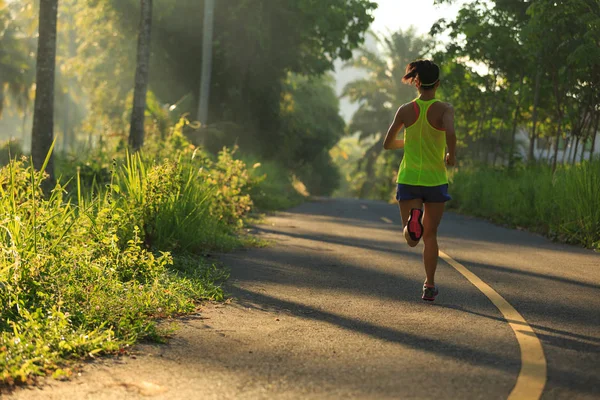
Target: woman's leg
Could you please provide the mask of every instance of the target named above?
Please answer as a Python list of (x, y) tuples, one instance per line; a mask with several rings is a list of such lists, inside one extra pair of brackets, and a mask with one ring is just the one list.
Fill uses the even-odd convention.
[(423, 199), (412, 199), (410, 200), (405, 200), (399, 201), (399, 205), (403, 226), (403, 231), (404, 237), (406, 241), (410, 247), (414, 247), (420, 242), (412, 240), (408, 232), (407, 226), (410, 213), (411, 209), (415, 208), (422, 209), (423, 205)]
[(424, 233), (422, 238), (424, 243), (423, 258), (427, 279), (425, 285), (434, 286), (435, 284), (434, 278), (437, 266), (439, 252), (437, 240), (437, 231), (443, 215), (445, 207), (445, 203), (430, 202), (425, 204), (425, 207), (423, 219)]

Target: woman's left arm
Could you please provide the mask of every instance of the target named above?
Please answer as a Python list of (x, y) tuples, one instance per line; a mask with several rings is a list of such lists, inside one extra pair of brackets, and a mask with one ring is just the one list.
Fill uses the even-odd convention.
[(404, 139), (397, 139), (397, 136), (404, 124), (400, 116), (400, 111), (402, 107), (400, 107), (396, 114), (393, 122), (389, 128), (384, 141), (384, 149), (391, 150), (399, 149), (404, 148)]

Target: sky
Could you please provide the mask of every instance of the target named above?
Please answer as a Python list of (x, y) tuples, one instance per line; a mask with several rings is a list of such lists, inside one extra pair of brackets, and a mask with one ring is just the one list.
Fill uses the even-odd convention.
[(375, 31), (381, 33), (386, 33), (388, 29), (393, 32), (400, 29), (404, 30), (413, 25), (418, 33), (427, 34), (434, 22), (441, 18), (446, 18), (453, 19), (460, 8), (462, 1), (458, 1), (453, 5), (442, 5), (434, 6), (434, 0), (377, 0), (378, 8), (374, 13), (375, 19), (371, 28)]

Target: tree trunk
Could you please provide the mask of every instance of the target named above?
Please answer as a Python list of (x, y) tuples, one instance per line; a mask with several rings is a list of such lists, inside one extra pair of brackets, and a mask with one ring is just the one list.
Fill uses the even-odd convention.
[[(562, 131), (562, 117), (559, 117), (559, 122), (556, 126), (556, 130), (554, 148), (554, 152), (552, 164), (552, 171), (554, 172), (556, 169), (558, 158), (558, 151), (559, 143)], [(565, 145), (565, 153), (566, 151), (566, 146), (567, 142)]]
[(575, 163), (576, 158), (580, 140), (580, 136), (577, 136), (575, 143), (574, 151), (573, 152), (573, 156), (571, 162), (572, 165), (576, 164)]
[(592, 143), (591, 147), (589, 160), (592, 161), (594, 156), (595, 147), (596, 141), (596, 136), (597, 136), (600, 119), (600, 112), (596, 112), (596, 118), (594, 127), (591, 134), (592, 134)]
[(521, 74), (519, 88), (519, 94), (514, 114), (513, 119), (513, 124), (511, 134), (511, 141), (509, 155), (509, 168), (512, 168), (514, 161), (515, 143), (516, 139), (515, 139), (520, 109), (521, 103), (523, 96), (522, 94), (524, 82), (524, 75), (525, 77), (524, 70)]
[(559, 140), (562, 133), (563, 121), (563, 116), (564, 114), (562, 104), (562, 98), (563, 94), (560, 89), (559, 76), (558, 78), (559, 71), (555, 68), (552, 74), (553, 89), (554, 93), (556, 110), (556, 114), (557, 120), (555, 124), (556, 128), (556, 138), (553, 161), (552, 162), (552, 171), (554, 175), (556, 169), (558, 158), (558, 152)]
[(589, 131), (588, 133), (585, 137), (582, 142), (582, 149), (580, 158), (579, 162), (581, 163), (583, 162), (585, 158), (584, 159), (586, 144), (589, 139), (589, 133), (590, 135)]
[(547, 165), (549, 165), (551, 160), (550, 155), (550, 151), (552, 147), (554, 141), (553, 139), (555, 138), (547, 138), (547, 143), (544, 150), (543, 151), (543, 155), (542, 157), (545, 161)]
[(135, 81), (134, 97), (129, 138), (129, 146), (133, 151), (137, 151), (143, 146), (144, 140), (144, 124), (147, 94), (149, 71), (151, 36), (152, 14), (152, 0), (140, 0), (141, 7), (137, 55), (137, 63)]
[[(212, 63), (213, 34), (214, 26), (214, 12), (215, 0), (205, 0), (204, 5), (203, 43), (202, 48), (202, 58), (201, 81), (199, 95), (199, 100), (197, 118), (203, 127), (207, 125), (208, 117), (208, 107), (209, 103)], [(246, 71), (250, 70), (247, 63), (246, 65)], [(202, 141), (204, 141), (204, 133), (201, 137)]]
[[(41, 0), (39, 10), (39, 31), (36, 73), (36, 90), (31, 143), (31, 151), (34, 167), (38, 170), (42, 168), (45, 160), (52, 146), (54, 134), (53, 130), (54, 124), (54, 94), (57, 24), (58, 0)], [(54, 180), (54, 171), (53, 158), (51, 155), (45, 171), (51, 176), (47, 182), (49, 188)]]
[(535, 156), (534, 152), (535, 146), (535, 142), (537, 138), (536, 131), (537, 125), (538, 109), (539, 99), (539, 95), (541, 83), (541, 78), (542, 72), (540, 68), (536, 75), (535, 81), (534, 102), (533, 106), (532, 125), (532, 131), (530, 139), (528, 159), (529, 164), (535, 162)]
[[(582, 149), (580, 158), (579, 162), (582, 163), (585, 159), (586, 145), (591, 138), (593, 128), (594, 128), (595, 115), (592, 110), (586, 120), (582, 129)], [(583, 135), (585, 131), (585, 137)]]
[[(568, 160), (571, 156), (572, 151), (573, 153), (573, 149), (572, 145), (569, 149), (569, 145), (571, 142), (571, 137), (569, 136), (568, 135), (565, 139), (565, 148), (563, 151), (562, 158), (560, 162), (563, 164), (567, 163), (566, 162), (565, 160)], [(567, 157), (567, 153), (569, 154)]]
[[(489, 158), (490, 148), (493, 144), (492, 142), (493, 120), (495, 116), (496, 110), (499, 102), (495, 101), (492, 107), (489, 115), (489, 119), (488, 126), (486, 131), (483, 135), (484, 141), (487, 141), (488, 147), (484, 142), (482, 145), (483, 151), (482, 160), (485, 165), (487, 165)], [(493, 79), (492, 89), (492, 93), (494, 93), (497, 86), (496, 81), (497, 83), (497, 75), (494, 75)]]
[[(484, 126), (489, 110), (487, 102), (487, 97), (484, 96), (481, 109), (481, 116), (478, 122), (474, 136), (473, 135), (475, 153), (473, 156), (473, 161), (478, 159), (481, 161), (482, 157), (481, 153), (485, 151), (485, 147), (483, 142), (484, 132)], [(494, 77), (494, 81), (490, 83), (490, 87), (486, 81), (486, 91), (490, 91), (494, 89), (496, 81)]]

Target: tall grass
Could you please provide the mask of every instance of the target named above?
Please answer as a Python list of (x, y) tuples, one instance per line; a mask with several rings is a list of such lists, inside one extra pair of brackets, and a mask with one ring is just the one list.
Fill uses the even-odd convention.
[(499, 169), (467, 169), (456, 171), (452, 178), (452, 194), (454, 199), (451, 206), (464, 213), (487, 218), (500, 223), (523, 227), (543, 233), (555, 239), (592, 248), (600, 249), (600, 160), (586, 162), (573, 166), (560, 166), (554, 174), (548, 166), (539, 166), (509, 170)]
[(156, 335), (154, 319), (191, 311), (200, 299), (223, 299), (220, 283), (228, 276), (225, 270), (204, 260), (200, 255), (211, 250), (229, 250), (241, 244), (236, 234), (253, 203), (247, 193), (250, 178), (244, 163), (233, 158), (231, 152), (224, 149), (215, 162), (198, 152), (185, 151), (171, 159), (155, 161), (155, 157), (128, 154), (123, 161), (115, 160), (105, 181), (98, 181), (94, 175), (91, 183), (83, 184), (80, 173), (64, 184), (58, 183), (47, 197), (41, 189), (44, 176), (34, 170), (28, 159), (13, 160), (0, 171), (0, 303), (0, 383), (28, 382), (32, 376), (52, 372), (59, 376), (71, 373), (63, 367), (65, 359), (72, 357), (88, 357), (98, 353), (115, 351), (142, 337)]

